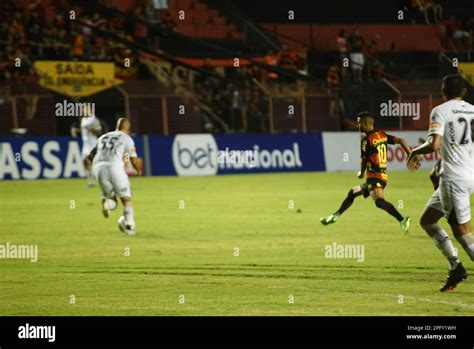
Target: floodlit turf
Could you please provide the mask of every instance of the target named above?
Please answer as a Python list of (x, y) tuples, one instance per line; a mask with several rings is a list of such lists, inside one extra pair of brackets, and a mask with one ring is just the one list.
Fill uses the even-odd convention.
[[(357, 199), (352, 208), (333, 225), (324, 227), (319, 222), (319, 217), (334, 212), (351, 187), (361, 182), (353, 173), (323, 173), (240, 175), (192, 178), (162, 177), (132, 179), (138, 236), (128, 238), (117, 229), (121, 207), (107, 219), (102, 218), (99, 206), (99, 190), (86, 188), (85, 180), (0, 181), (0, 244), (38, 244), (39, 260), (35, 264), (27, 260), (0, 259), (0, 315), (474, 315), (474, 275), (451, 293), (441, 294), (438, 290), (445, 280), (447, 264), (444, 258), (418, 225), (417, 219), (432, 189), (427, 173), (391, 172), (385, 199), (402, 206), (401, 213), (414, 218), (409, 236), (402, 235), (398, 223), (386, 213), (375, 207), (371, 199)], [(334, 243), (364, 245), (365, 260), (325, 258), (325, 247)], [(474, 271), (474, 265), (455, 241), (461, 258), (468, 270)], [(294, 200), (295, 209), (289, 209), (289, 200)], [(184, 200), (184, 209), (179, 209), (180, 200)]]

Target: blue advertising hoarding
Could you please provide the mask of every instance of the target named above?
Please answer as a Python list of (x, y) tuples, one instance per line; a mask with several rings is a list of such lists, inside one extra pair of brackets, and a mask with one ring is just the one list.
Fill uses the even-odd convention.
[[(171, 136), (134, 136), (138, 155), (145, 158), (145, 163), (150, 167), (144, 172), (153, 175), (168, 175), (191, 176), (224, 174), (313, 171), (325, 171), (325, 164), (322, 137), (320, 133), (307, 135), (297, 134), (273, 135), (232, 135), (186, 134)], [(82, 140), (76, 138), (66, 137), (19, 137), (17, 138), (0, 138), (0, 179), (76, 178), (85, 176), (81, 153)]]
[[(26, 179), (55, 178), (75, 178), (85, 176), (81, 152), (82, 142), (80, 139), (69, 137), (19, 137), (17, 138), (0, 138), (0, 180), (7, 179)], [(138, 154), (143, 154), (143, 141), (142, 137), (134, 137)]]
[(150, 136), (149, 140), (152, 175), (174, 175), (187, 176), (244, 173), (317, 171), (325, 171), (324, 153), (322, 146), (322, 138), (320, 133), (306, 135), (296, 134), (274, 135), (222, 135), (200, 134), (185, 134), (173, 136)]

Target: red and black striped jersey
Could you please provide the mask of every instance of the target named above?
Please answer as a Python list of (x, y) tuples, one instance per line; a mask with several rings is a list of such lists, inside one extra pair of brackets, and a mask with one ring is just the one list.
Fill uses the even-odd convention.
[(366, 178), (377, 178), (387, 183), (388, 178), (386, 170), (387, 168), (387, 144), (394, 144), (394, 137), (381, 130), (373, 130), (366, 133), (365, 137), (361, 141), (361, 160), (367, 164), (366, 172), (367, 170)]

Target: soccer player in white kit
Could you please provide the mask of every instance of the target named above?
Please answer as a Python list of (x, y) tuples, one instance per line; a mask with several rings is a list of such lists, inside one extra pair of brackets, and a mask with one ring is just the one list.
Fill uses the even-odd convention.
[(87, 159), (90, 152), (97, 142), (98, 136), (102, 131), (102, 128), (99, 120), (93, 115), (81, 117), (80, 128), (81, 137), (83, 142), (82, 147), (82, 156), (86, 173), (87, 179), (87, 184), (89, 187), (95, 185), (94, 175), (91, 168), (91, 163)]
[(463, 98), (467, 91), (465, 82), (460, 75), (449, 75), (443, 78), (442, 89), (443, 98), (447, 101), (432, 109), (427, 142), (412, 150), (407, 162), (408, 168), (413, 171), (420, 167), (418, 155), (431, 153), (440, 149), (443, 160), (440, 184), (428, 201), (420, 219), (421, 226), (433, 240), (435, 244), (447, 259), (449, 264), (449, 272), (446, 284), (439, 290), (443, 292), (453, 290), (459, 283), (467, 278), (467, 273), (460, 261), (449, 235), (438, 223), (439, 219), (446, 217), (455, 237), (473, 262), (474, 260), (474, 238), (470, 226), (471, 215), (470, 202), (470, 197), (474, 190), (474, 106), (466, 102)]
[[(129, 236), (135, 235), (135, 228), (134, 213), (132, 205), (131, 191), (130, 182), (124, 166), (124, 160), (128, 159), (139, 175), (141, 175), (141, 171), (136, 161), (137, 155), (133, 139), (130, 137), (131, 125), (129, 120), (125, 118), (120, 118), (117, 122), (116, 130), (105, 134), (100, 137), (88, 156), (89, 160), (93, 161), (93, 170), (102, 192), (102, 214), (108, 219), (110, 207), (110, 200), (117, 202), (116, 196), (120, 197), (124, 208), (123, 215), (118, 219), (119, 229)], [(118, 205), (114, 204), (114, 208)]]

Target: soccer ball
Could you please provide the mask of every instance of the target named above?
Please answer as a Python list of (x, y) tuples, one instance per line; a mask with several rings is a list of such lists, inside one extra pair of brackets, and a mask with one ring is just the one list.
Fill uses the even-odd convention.
[(104, 208), (108, 210), (115, 210), (117, 207), (117, 202), (111, 199), (106, 199), (104, 203)]

